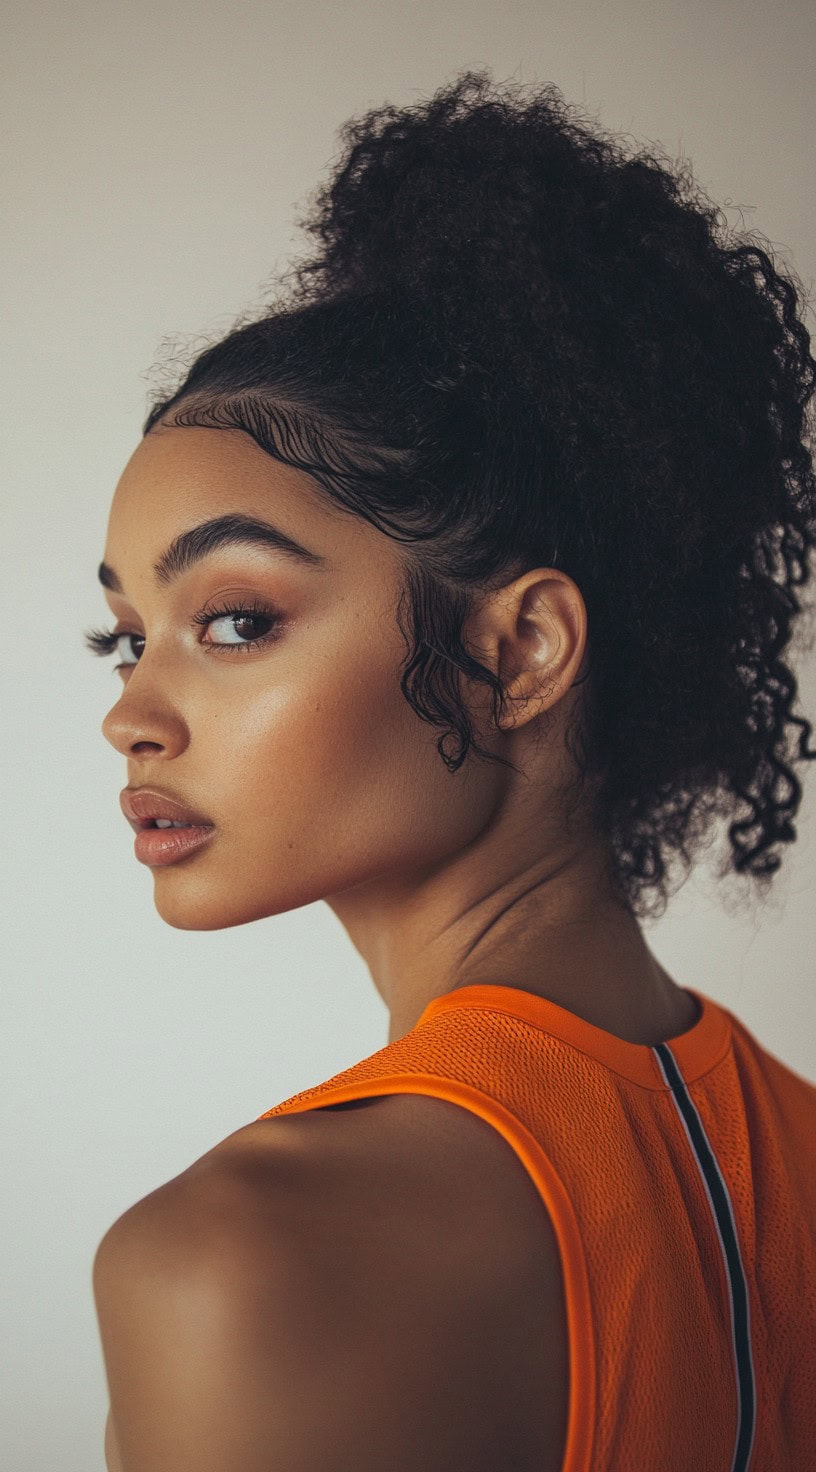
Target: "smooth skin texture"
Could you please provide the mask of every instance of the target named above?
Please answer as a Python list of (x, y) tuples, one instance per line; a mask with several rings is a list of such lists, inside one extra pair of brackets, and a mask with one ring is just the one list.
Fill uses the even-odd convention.
[(502, 1138), (486, 1122), (447, 1102), (409, 1095), (363, 1101), (349, 1112), (328, 1110), (252, 1124), (121, 1216), (101, 1242), (94, 1265), (94, 1285), (111, 1397), (105, 1449), (111, 1472), (411, 1472), (557, 1472), (562, 1464), (568, 1401), (566, 1325), (557, 1244), (535, 1188)]
[[(222, 929), (325, 899), (343, 924), (390, 1013), (389, 1042), (411, 1029), (429, 1000), (459, 985), (519, 985), (632, 1042), (649, 1044), (680, 1034), (697, 1020), (697, 1004), (661, 968), (636, 923), (608, 895), (604, 846), (577, 814), (568, 832), (561, 793), (572, 768), (563, 734), (581, 690), (588, 631), (585, 603), (573, 580), (556, 568), (530, 569), (479, 601), (464, 631), (474, 654), (501, 676), (512, 698), (498, 730), (493, 727), (486, 687), (465, 685), (481, 742), (519, 765), (521, 774), (471, 758), (452, 775), (435, 750), (440, 731), (419, 720), (398, 689), (405, 646), (395, 616), (408, 549), (335, 505), (307, 474), (276, 462), (240, 431), (161, 427), (140, 442), (120, 477), (111, 508), (104, 559), (121, 581), (122, 593), (105, 590), (126, 659), (120, 696), (102, 724), (105, 737), (127, 760), (127, 786), (155, 785), (206, 815), (218, 830), (205, 847), (173, 865), (153, 868), (154, 903), (167, 924), (183, 929)], [(551, 1227), (524, 1169), (488, 1125), (445, 1101), (400, 1096), (369, 1101), (367, 1107), (251, 1123), (126, 1212), (105, 1235), (94, 1260), (94, 1287), (112, 1403), (105, 1452), (111, 1472), (230, 1471), (330, 1472), (423, 1466), (475, 1472), (486, 1466), (558, 1468), (565, 1424), (567, 1367), (560, 1266)], [(224, 514), (269, 521), (324, 560), (313, 565), (259, 545), (222, 547), (162, 584), (152, 567), (178, 534)], [(281, 618), (261, 648), (235, 647), (267, 634), (269, 622), (191, 622), (200, 612), (241, 603), (270, 606)], [(541, 1384), (552, 1385), (551, 1407), (542, 1415)], [(429, 1313), (437, 1327), (430, 1342), (421, 1331)], [(350, 1282), (361, 1311), (348, 1317)], [(350, 1223), (339, 1251), (335, 1223)], [(331, 1171), (338, 1150), (349, 1168)]]

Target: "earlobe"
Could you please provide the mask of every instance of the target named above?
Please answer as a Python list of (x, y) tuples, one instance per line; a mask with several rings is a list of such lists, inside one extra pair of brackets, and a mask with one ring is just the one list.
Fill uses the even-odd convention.
[(540, 715), (559, 700), (559, 682), (555, 677), (543, 678), (533, 670), (527, 669), (513, 679), (505, 688), (505, 708), (498, 720), (499, 728), (506, 731), (525, 724)]

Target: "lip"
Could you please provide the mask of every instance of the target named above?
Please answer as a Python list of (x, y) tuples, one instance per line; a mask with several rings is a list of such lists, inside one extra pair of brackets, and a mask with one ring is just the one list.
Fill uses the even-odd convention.
[[(159, 789), (145, 786), (134, 789), (124, 788), (119, 795), (120, 808), (136, 834), (153, 827), (153, 819), (160, 818), (191, 825), (196, 827), (209, 829), (215, 826), (206, 816)], [(174, 830), (155, 830), (168, 833)]]
[(217, 829), (212, 825), (198, 825), (180, 829), (144, 829), (139, 832), (134, 843), (135, 857), (141, 862), (152, 867), (171, 865), (187, 857), (210, 842)]

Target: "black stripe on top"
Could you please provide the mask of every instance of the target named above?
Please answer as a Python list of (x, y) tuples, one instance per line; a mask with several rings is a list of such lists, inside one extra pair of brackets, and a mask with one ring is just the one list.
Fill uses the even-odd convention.
[(755, 1378), (750, 1335), (750, 1313), (746, 1277), (741, 1256), (730, 1194), (698, 1113), (670, 1048), (663, 1042), (652, 1047), (660, 1068), (671, 1090), (673, 1100), (685, 1129), (707, 1193), (725, 1264), (729, 1292), (738, 1407), (736, 1438), (730, 1472), (747, 1472), (753, 1446), (756, 1416)]

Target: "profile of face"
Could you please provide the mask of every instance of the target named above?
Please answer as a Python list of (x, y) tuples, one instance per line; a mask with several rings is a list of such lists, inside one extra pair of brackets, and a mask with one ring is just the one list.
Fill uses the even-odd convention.
[[(110, 511), (104, 559), (121, 591), (104, 590), (117, 624), (120, 694), (103, 721), (103, 735), (127, 759), (127, 788), (154, 787), (208, 818), (215, 831), (205, 844), (171, 863), (153, 867), (155, 905), (166, 923), (182, 929), (214, 929), (238, 925), (325, 899), (340, 915), (358, 899), (404, 904), (425, 879), (453, 862), (489, 825), (515, 777), (505, 766), (469, 759), (452, 774), (436, 750), (441, 730), (418, 718), (398, 687), (407, 646), (395, 617), (405, 573), (405, 547), (339, 506), (306, 473), (276, 461), (242, 431), (160, 426), (140, 441), (118, 481)], [(176, 538), (202, 523), (237, 516), (270, 525), (313, 555), (309, 558), (261, 541), (208, 542), (205, 555), (162, 558)], [(568, 580), (561, 580), (551, 604), (561, 636), (557, 666), (572, 681), (583, 650), (582, 604)]]

